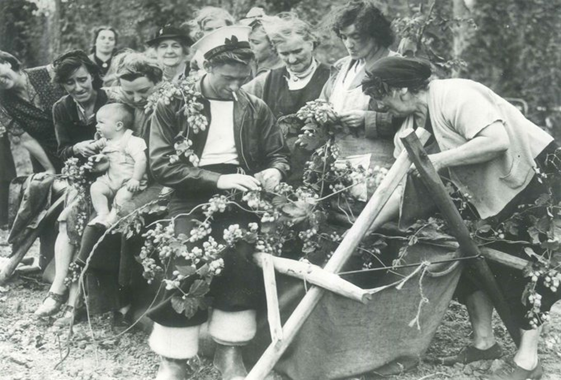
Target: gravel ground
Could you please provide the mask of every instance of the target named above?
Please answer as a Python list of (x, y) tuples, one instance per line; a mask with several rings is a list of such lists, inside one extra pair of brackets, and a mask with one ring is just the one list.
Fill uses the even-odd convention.
[[(12, 281), (0, 288), (0, 380), (106, 380), (129, 379), (153, 379), (156, 372), (158, 363), (157, 357), (148, 349), (146, 332), (137, 329), (116, 338), (110, 328), (110, 314), (92, 317), (91, 328), (86, 321), (75, 326), (68, 356), (62, 364), (57, 365), (66, 354), (68, 329), (52, 326), (53, 319), (38, 319), (33, 317), (33, 312), (41, 302), (48, 289), (48, 284), (41, 282), (40, 276), (15, 276)], [(505, 365), (505, 361), (514, 354), (514, 347), (501, 323), (497, 320), (495, 324), (496, 334), (509, 355), (500, 360), (473, 363), (466, 366), (445, 367), (424, 363), (406, 373), (390, 377), (392, 379), (414, 380), (429, 379), (482, 379)], [(429, 349), (428, 355), (441, 356), (453, 353), (468, 343), (470, 330), (465, 308), (453, 302)], [(561, 380), (561, 305), (557, 304), (552, 313), (552, 321), (544, 330), (540, 348), (540, 355), (546, 373), (543, 380)], [(207, 358), (191, 360), (188, 379), (212, 380), (220, 378)], [(7, 255), (9, 248), (2, 246), (0, 250), (0, 258)], [(6, 235), (3, 231), (0, 235), (0, 242), (5, 240)], [(364, 376), (353, 380), (366, 380), (372, 377)]]

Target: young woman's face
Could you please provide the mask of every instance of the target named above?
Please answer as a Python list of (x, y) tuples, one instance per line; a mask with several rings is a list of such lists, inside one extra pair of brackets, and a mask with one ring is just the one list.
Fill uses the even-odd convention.
[(178, 39), (166, 39), (159, 42), (156, 47), (156, 52), (158, 61), (163, 65), (169, 67), (175, 67), (186, 61), (186, 55), (183, 46)]
[(218, 18), (212, 18), (207, 20), (204, 24), (201, 29), (203, 36), (207, 35), (213, 31), (223, 27), (227, 26), (227, 24), (225, 20)]
[(303, 73), (310, 67), (313, 57), (313, 43), (309, 41), (305, 41), (300, 35), (294, 35), (284, 42), (275, 46), (278, 54), (288, 69), (295, 73)]
[(261, 26), (251, 32), (249, 36), (249, 41), (251, 49), (255, 55), (256, 62), (263, 62), (272, 55), (276, 54), (272, 46), (269, 41), (265, 32)]
[(378, 49), (378, 45), (373, 37), (364, 36), (360, 34), (354, 24), (343, 28), (339, 30), (339, 34), (341, 39), (347, 50), (352, 59), (357, 60), (366, 58), (370, 54)]
[(103, 30), (99, 32), (95, 42), (96, 51), (104, 54), (108, 54), (112, 53), (115, 47), (116, 43), (116, 37), (113, 31), (109, 30)]
[(134, 106), (138, 108), (142, 108), (146, 105), (148, 97), (152, 94), (156, 87), (156, 84), (151, 81), (146, 77), (140, 77), (130, 81), (128, 81), (121, 78), (120, 80), (120, 84), (122, 92), (128, 101)]
[(13, 89), (17, 82), (18, 77), (18, 73), (14, 71), (9, 63), (5, 62), (6, 63), (0, 63), (0, 90), (8, 90)]
[(91, 100), (94, 95), (95, 91), (93, 87), (93, 79), (91, 75), (88, 71), (85, 66), (81, 66), (62, 83), (62, 85), (65, 90), (76, 102), (81, 103), (86, 103)]

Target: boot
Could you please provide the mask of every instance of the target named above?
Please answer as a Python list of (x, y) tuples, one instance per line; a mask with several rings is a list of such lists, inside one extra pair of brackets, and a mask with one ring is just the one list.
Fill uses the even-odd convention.
[(241, 346), (228, 346), (220, 344), (217, 344), (214, 359), (214, 366), (222, 373), (222, 380), (241, 380), (245, 379), (247, 372), (242, 357)]
[(161, 361), (160, 366), (155, 380), (184, 380), (187, 367), (186, 360), (180, 360), (168, 358), (160, 355)]

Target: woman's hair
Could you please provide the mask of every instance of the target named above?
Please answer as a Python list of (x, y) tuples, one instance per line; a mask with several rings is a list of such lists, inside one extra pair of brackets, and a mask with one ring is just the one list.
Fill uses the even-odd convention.
[(290, 17), (283, 16), (283, 17), (267, 26), (268, 36), (273, 45), (281, 44), (286, 42), (295, 35), (300, 36), (304, 41), (311, 42), (315, 49), (319, 44), (319, 39), (312, 29), (311, 25), (300, 19), (294, 16)]
[(84, 66), (92, 78), (92, 85), (95, 90), (102, 88), (102, 81), (99, 67), (91, 60), (90, 60), (85, 52), (81, 50), (72, 50), (61, 55), (53, 61), (54, 73), (53, 82), (62, 85), (68, 80), (70, 76), (76, 72), (80, 67)]
[(0, 50), (0, 63), (9, 63), (11, 66), (12, 70), (18, 72), (22, 68), (22, 64), (16, 57), (11, 54), (4, 51)]
[(333, 10), (329, 16), (331, 29), (341, 38), (340, 31), (344, 28), (354, 25), (358, 33), (364, 37), (373, 37), (378, 44), (387, 48), (393, 44), (395, 38), (391, 28), (391, 24), (377, 7), (369, 0), (352, 0), (346, 4)]
[(149, 57), (142, 53), (135, 52), (131, 50), (132, 51), (126, 51), (115, 58), (116, 66), (115, 74), (118, 79), (123, 79), (127, 81), (133, 81), (138, 78), (145, 77), (155, 84), (161, 82), (163, 77), (163, 70), (156, 60)]
[(235, 21), (234, 17), (227, 11), (224, 9), (216, 7), (209, 6), (203, 8), (199, 11), (195, 20), (199, 28), (202, 30), (207, 22), (211, 20), (218, 19), (224, 20), (224, 21), (227, 26), (234, 25)]
[(94, 29), (93, 33), (93, 37), (92, 46), (90, 52), (95, 54), (96, 46), (96, 41), (101, 31), (109, 30), (109, 31), (113, 32), (115, 39), (115, 46), (114, 51), (116, 51), (116, 47), (118, 42), (118, 33), (116, 29), (110, 26), (99, 26)]
[(394, 56), (381, 59), (373, 64), (371, 68), (366, 70), (366, 76), (362, 83), (363, 92), (375, 99), (381, 99), (392, 92), (393, 89), (407, 88), (409, 92), (416, 94), (427, 89), (433, 72), (429, 61), (416, 58), (407, 58)]
[(243, 48), (241, 49), (237, 49), (234, 51), (228, 51), (218, 54), (214, 56), (208, 60), (209, 64), (213, 67), (220, 66), (226, 64), (240, 64), (249, 65), (254, 59), (254, 55), (253, 51), (249, 48)]

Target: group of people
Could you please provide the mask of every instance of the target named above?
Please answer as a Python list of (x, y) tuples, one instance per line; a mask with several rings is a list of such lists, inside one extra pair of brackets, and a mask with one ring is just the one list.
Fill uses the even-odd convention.
[[(174, 221), (175, 234), (188, 234), (195, 226), (189, 213), (211, 196), (233, 189), (243, 191), (273, 188), (282, 181), (298, 184), (309, 156), (294, 145), (298, 134), (282, 133), (275, 120), (295, 113), (312, 100), (323, 99), (332, 104), (335, 111), (332, 122), (342, 124), (355, 132), (337, 140), (342, 159), (363, 167), (390, 166), (402, 148), (399, 138), (407, 129), (426, 128), (434, 135), (438, 149), (429, 156), (437, 171), (448, 170), (455, 185), (468, 195), (480, 218), (505, 217), (540, 186), (533, 167), (556, 149), (553, 139), (503, 99), (481, 84), (461, 79), (433, 80), (430, 64), (422, 60), (402, 57), (391, 49), (395, 39), (388, 20), (370, 0), (354, 0), (331, 11), (331, 26), (349, 53), (330, 68), (313, 56), (319, 41), (311, 25), (291, 14), (268, 16), (260, 9), (253, 9), (239, 24), (224, 9), (205, 7), (196, 19), (178, 27), (165, 26), (146, 42), (147, 52), (126, 51), (115, 57), (118, 34), (112, 27), (97, 28), (91, 56), (80, 50), (69, 51), (44, 68), (24, 69), (16, 56), (0, 51), (0, 124), (13, 136), (18, 136), (34, 162), (36, 182), (51, 178), (54, 187), (65, 189), (65, 207), (60, 216), (54, 256), (56, 271), (48, 295), (34, 314), (44, 317), (62, 312), (60, 324), (72, 319), (79, 291), (76, 284), (64, 284), (72, 262), (82, 266), (101, 234), (122, 216), (153, 199), (165, 189), (173, 189), (167, 210)], [(184, 379), (186, 360), (197, 354), (200, 327), (208, 318), (210, 334), (217, 344), (215, 363), (225, 379), (242, 379), (247, 373), (239, 350), (254, 337), (262, 282), (258, 267), (245, 259), (255, 247), (247, 246), (224, 254), (224, 270), (210, 286), (214, 301), (211, 316), (200, 310), (190, 319), (174, 311), (171, 303), (149, 315), (155, 323), (149, 341), (151, 349), (162, 358), (157, 380)], [(451, 358), (442, 359), (446, 365), (500, 357), (502, 353), (493, 336), (491, 317), (493, 306), (484, 292), (464, 279), (460, 286), (474, 329), (473, 344)], [(494, 379), (539, 379), (543, 371), (536, 352), (540, 329), (531, 327), (524, 321), (525, 308), (520, 305), (522, 287), (515, 286), (517, 294), (510, 298), (523, 337), (510, 374), (496, 374)], [(182, 111), (185, 102), (177, 98), (148, 107), (148, 98), (168, 82), (178, 83), (188, 77), (196, 77), (195, 90), (202, 95), (198, 101), (209, 126), (196, 132)], [(92, 203), (86, 206), (75, 190), (55, 177), (70, 157), (86, 163), (99, 175), (88, 190)], [(399, 217), (401, 191), (396, 191), (371, 230)], [(176, 136), (191, 134), (195, 160), (182, 156), (174, 163)], [(90, 219), (81, 236), (74, 228), (76, 216), (88, 208)], [(117, 314), (129, 315), (130, 302), (123, 301)], [(520, 273), (508, 275), (519, 285), (525, 281)], [(226, 224), (236, 216), (227, 213), (220, 216)]]

